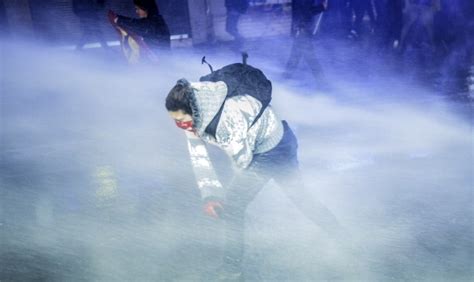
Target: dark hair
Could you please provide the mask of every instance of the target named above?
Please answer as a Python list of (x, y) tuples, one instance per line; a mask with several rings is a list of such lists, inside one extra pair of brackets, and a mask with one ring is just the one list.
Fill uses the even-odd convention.
[(167, 96), (166, 101), (166, 109), (169, 111), (177, 111), (181, 110), (187, 114), (192, 115), (191, 102), (191, 96), (193, 91), (189, 82), (185, 79), (178, 80), (176, 85), (172, 88)]
[(133, 0), (134, 5), (138, 6), (139, 7), (147, 12), (148, 16), (157, 15), (159, 14), (159, 10), (157, 5), (156, 4), (155, 0)]

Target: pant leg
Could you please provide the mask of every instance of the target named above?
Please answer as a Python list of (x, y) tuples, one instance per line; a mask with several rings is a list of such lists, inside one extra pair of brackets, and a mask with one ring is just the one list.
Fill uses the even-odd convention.
[(294, 37), (290, 54), (286, 67), (285, 72), (287, 76), (291, 76), (294, 71), (296, 71), (298, 65), (303, 55), (303, 47), (301, 35), (298, 33)]
[(235, 40), (241, 40), (242, 37), (238, 31), (238, 22), (241, 14), (237, 11), (233, 10), (228, 10), (226, 20), (226, 31), (233, 36)]
[(92, 26), (93, 28), (92, 30), (93, 34), (99, 42), (101, 44), (102, 48), (108, 48), (108, 46), (101, 28), (100, 18), (96, 15), (92, 20), (93, 22)]
[(375, 28), (377, 23), (376, 22), (376, 17), (374, 11), (374, 3), (373, 5), (372, 0), (368, 0), (366, 6), (366, 10), (370, 20), (371, 28)]
[(340, 225), (334, 214), (311, 193), (301, 179), (300, 172), (296, 169), (292, 171), (288, 171), (283, 174), (281, 173), (274, 177), (276, 181), (286, 195), (301, 212), (304, 216), (328, 234), (336, 236), (342, 231)]
[(353, 8), (355, 16), (354, 26), (354, 30), (358, 33), (360, 34), (363, 20), (365, 13), (365, 4), (366, 0), (359, 0), (351, 2), (353, 3)]
[(303, 214), (314, 223), (327, 232), (331, 234), (339, 233), (340, 229), (339, 224), (336, 218), (329, 209), (320, 202), (309, 192), (302, 179), (299, 169), (298, 156), (297, 157), (298, 143), (296, 137), (285, 121), (284, 124), (284, 135), (279, 145), (273, 150), (268, 155), (275, 155), (270, 159), (273, 159), (272, 163), (277, 166), (271, 167), (269, 173), (276, 181), (288, 197)]
[(229, 268), (236, 270), (240, 269), (244, 251), (245, 212), (248, 206), (269, 179), (268, 177), (259, 174), (250, 169), (236, 174), (228, 187), (226, 194), (226, 198), (224, 206), (223, 218), (225, 221), (225, 231), (226, 239), (224, 255), (224, 265)]
[(302, 57), (307, 64), (310, 69), (313, 76), (318, 82), (326, 83), (323, 70), (319, 62), (316, 52), (312, 36), (309, 32), (305, 33), (301, 36), (300, 43), (300, 49), (302, 53)]
[(81, 49), (82, 49), (84, 45), (88, 42), (91, 36), (90, 32), (90, 22), (86, 17), (82, 17), (78, 20), (80, 20), (80, 26), (81, 36), (77, 45), (76, 44), (76, 49), (80, 50)]
[(287, 63), (286, 69), (286, 73), (289, 77), (297, 68), (298, 64), (302, 58), (308, 65), (313, 75), (316, 80), (324, 80), (324, 74), (321, 66), (317, 57), (316, 52), (314, 46), (313, 39), (310, 31), (303, 29), (301, 29), (295, 37), (289, 59)]
[(102, 32), (100, 28), (100, 23), (99, 18), (95, 15), (88, 15), (90, 16), (80, 18), (81, 37), (78, 44), (77, 43), (76, 49), (81, 49), (85, 44), (93, 41), (93, 39), (97, 39), (103, 48), (107, 48), (108, 46), (105, 40)]
[(418, 7), (414, 5), (410, 5), (410, 6), (406, 8), (406, 12), (403, 16), (403, 27), (401, 32), (400, 41), (400, 45), (402, 49), (404, 49), (406, 44), (406, 41), (408, 33), (415, 23), (418, 17), (419, 13), (419, 9)]
[(433, 30), (434, 22), (435, 10), (431, 7), (423, 7), (423, 9), (421, 12), (421, 21), (424, 27), (425, 27), (428, 34), (429, 43), (433, 46), (434, 46), (434, 34)]

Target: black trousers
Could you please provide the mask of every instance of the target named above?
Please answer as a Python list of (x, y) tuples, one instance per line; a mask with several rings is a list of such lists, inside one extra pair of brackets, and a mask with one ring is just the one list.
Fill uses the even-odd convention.
[(370, 20), (371, 28), (375, 28), (376, 22), (375, 15), (373, 10), (373, 6), (371, 0), (359, 0), (357, 1), (353, 1), (353, 6), (355, 17), (354, 28), (356, 32), (360, 33), (362, 29), (362, 24), (365, 13), (367, 12)]
[(92, 14), (85, 17), (80, 17), (80, 22), (81, 36), (79, 41), (77, 45), (76, 44), (76, 49), (82, 49), (85, 44), (90, 42), (95, 39), (100, 43), (103, 48), (107, 48), (108, 46), (105, 39), (100, 27), (100, 20), (96, 14)]
[(268, 152), (254, 155), (253, 161), (247, 170), (236, 175), (229, 186), (226, 196), (223, 217), (226, 223), (226, 245), (224, 262), (238, 268), (242, 260), (244, 251), (245, 211), (257, 194), (270, 179), (274, 179), (293, 203), (299, 208), (306, 217), (328, 232), (338, 231), (339, 225), (335, 217), (325, 206), (315, 199), (305, 188), (301, 180), (298, 167), (297, 150), (298, 146), (296, 137), (284, 120), (284, 135), (281, 141), (275, 148)]
[(226, 31), (233, 36), (236, 41), (240, 41), (242, 40), (242, 36), (240, 34), (238, 30), (238, 24), (241, 13), (233, 9), (228, 9), (227, 13), (226, 22)]
[(313, 42), (312, 33), (309, 29), (301, 28), (295, 36), (293, 42), (289, 60), (288, 60), (285, 73), (289, 76), (296, 70), (299, 63), (302, 59), (307, 63), (315, 79), (320, 80), (324, 80), (323, 72), (316, 55), (316, 53)]

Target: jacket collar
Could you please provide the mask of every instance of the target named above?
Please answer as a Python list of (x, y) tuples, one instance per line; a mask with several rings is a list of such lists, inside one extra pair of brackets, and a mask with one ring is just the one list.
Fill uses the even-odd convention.
[(227, 87), (225, 83), (221, 81), (217, 82), (196, 82), (191, 84), (193, 91), (191, 102), (191, 106), (193, 113), (193, 118), (194, 128), (199, 136), (203, 135), (206, 128), (217, 113), (224, 102), (227, 94)]

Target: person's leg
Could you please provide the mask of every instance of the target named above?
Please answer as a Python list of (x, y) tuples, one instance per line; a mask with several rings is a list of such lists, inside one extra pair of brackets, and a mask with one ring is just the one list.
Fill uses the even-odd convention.
[(224, 263), (221, 271), (225, 274), (232, 274), (239, 275), (241, 272), (241, 265), (244, 252), (245, 211), (248, 205), (254, 198), (269, 179), (268, 177), (259, 174), (251, 170), (243, 171), (235, 175), (226, 192), (226, 198), (222, 217), (225, 221), (225, 232), (226, 238), (224, 254)]
[(226, 31), (233, 36), (236, 41), (241, 41), (242, 37), (238, 31), (238, 22), (240, 17), (240, 13), (237, 11), (231, 9), (227, 11), (226, 24)]
[(285, 78), (290, 78), (296, 70), (299, 63), (303, 55), (303, 52), (302, 39), (300, 34), (296, 34), (293, 39), (292, 47), (291, 49), (289, 58), (287, 62), (286, 67), (284, 74)]
[(405, 12), (403, 16), (403, 27), (401, 32), (400, 41), (400, 47), (402, 51), (403, 51), (406, 46), (406, 38), (410, 30), (415, 23), (418, 17), (419, 11), (418, 7), (414, 5), (409, 5), (411, 6), (407, 7)]
[(330, 210), (321, 203), (308, 191), (303, 182), (300, 174), (297, 154), (298, 146), (297, 139), (293, 132), (286, 122), (283, 123), (285, 132), (281, 142), (273, 151), (273, 162), (276, 166), (271, 169), (270, 173), (288, 197), (305, 216), (317, 225), (327, 232), (333, 234), (340, 231), (340, 227), (336, 217), (332, 214)]
[(343, 9), (342, 13), (343, 21), (342, 19), (344, 30), (344, 35), (345, 35), (349, 34), (353, 27), (352, 25), (353, 15), (353, 4), (349, 2), (345, 1), (346, 2)]
[(80, 38), (76, 46), (76, 50), (82, 50), (83, 47), (87, 42), (90, 36), (89, 31), (89, 23), (87, 19), (88, 18), (82, 17), (79, 18), (80, 29), (81, 33)]
[(319, 82), (324, 83), (322, 82), (326, 83), (326, 81), (324, 77), (324, 73), (322, 68), (317, 57), (316, 52), (312, 38), (307, 38), (305, 43), (304, 46), (304, 58), (310, 69), (314, 78)]
[(433, 33), (434, 19), (435, 11), (430, 7), (424, 7), (422, 11), (421, 12), (421, 21), (423, 26), (425, 27), (428, 34), (428, 39), (431, 46), (434, 46), (434, 31)]
[(301, 179), (301, 175), (297, 169), (290, 171), (288, 171), (284, 174), (280, 174), (274, 178), (287, 196), (306, 218), (312, 221), (312, 222), (323, 230), (329, 235), (338, 237), (341, 232), (341, 227), (334, 214), (311, 193)]
[(106, 49), (110, 46), (108, 46), (101, 29), (100, 20), (96, 13), (95, 14), (91, 16), (91, 31), (94, 37), (98, 40), (102, 47), (102, 48)]
[(300, 35), (299, 52), (301, 52), (303, 59), (306, 63), (311, 71), (311, 72), (317, 83), (317, 85), (323, 89), (327, 90), (330, 88), (327, 80), (318, 58), (316, 52), (312, 35), (308, 32), (309, 33), (303, 33)]
[(360, 36), (362, 24), (365, 13), (365, 4), (366, 0), (358, 0), (352, 2), (354, 6), (353, 6), (355, 17), (354, 25), (354, 29)]
[(377, 22), (376, 17), (374, 11), (374, 5), (371, 0), (367, 0), (366, 6), (366, 10), (370, 20), (371, 30), (374, 31), (377, 25)]

